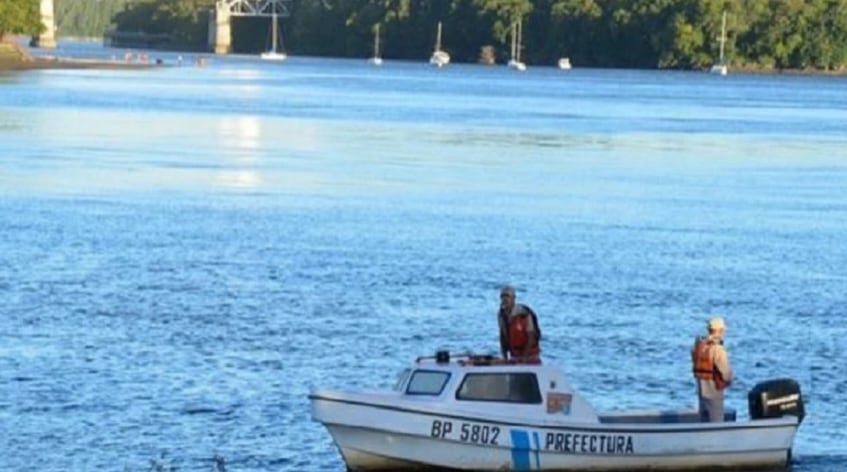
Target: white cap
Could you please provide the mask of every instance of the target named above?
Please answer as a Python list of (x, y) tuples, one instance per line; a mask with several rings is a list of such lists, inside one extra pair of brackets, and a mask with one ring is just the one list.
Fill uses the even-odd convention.
[(711, 331), (715, 331), (725, 329), (725, 323), (723, 317), (712, 317), (708, 322), (708, 329)]

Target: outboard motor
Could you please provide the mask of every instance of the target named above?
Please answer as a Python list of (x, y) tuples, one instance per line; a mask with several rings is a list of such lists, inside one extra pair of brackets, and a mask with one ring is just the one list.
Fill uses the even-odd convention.
[(805, 414), (801, 391), (798, 383), (792, 379), (784, 378), (762, 382), (754, 386), (748, 393), (748, 406), (751, 419), (776, 418), (788, 415), (796, 415), (801, 423)]

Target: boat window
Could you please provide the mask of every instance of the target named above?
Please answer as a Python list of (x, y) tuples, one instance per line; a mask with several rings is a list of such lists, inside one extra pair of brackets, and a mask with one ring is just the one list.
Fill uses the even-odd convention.
[(456, 394), (457, 400), (476, 401), (488, 401), (533, 404), (540, 404), (542, 400), (535, 373), (472, 373), (466, 375)]
[(406, 394), (421, 395), (439, 395), (442, 391), (449, 377), (449, 373), (441, 371), (436, 371), (416, 370), (412, 375), (406, 390)]
[(397, 379), (393, 388), (394, 391), (402, 391), (403, 388), (407, 380), (408, 380), (411, 369), (405, 368), (398, 374)]

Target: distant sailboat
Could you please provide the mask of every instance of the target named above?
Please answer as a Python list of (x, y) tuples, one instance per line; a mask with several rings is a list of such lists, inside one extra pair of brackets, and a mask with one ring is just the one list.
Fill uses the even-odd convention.
[(440, 68), (445, 66), (450, 63), (450, 58), (449, 54), (441, 49), (441, 40), (442, 24), (439, 20), (437, 27), (437, 34), (435, 46), (431, 57), (429, 61), (430, 64)]
[(375, 26), (374, 40), (373, 53), (373, 57), (368, 61), (372, 64), (378, 66), (382, 65), (383, 61), (381, 57), (380, 46), (380, 41), (379, 43), (380, 35), (380, 25), (378, 22)]
[(714, 74), (718, 74), (724, 76), (728, 74), (728, 68), (725, 62), (724, 55), (726, 36), (726, 12), (724, 9), (722, 17), (722, 23), (720, 45), (720, 53), (719, 62), (711, 67), (710, 72)]
[(512, 24), (511, 35), (511, 57), (507, 65), (508, 67), (513, 68), (519, 71), (526, 71), (526, 65), (520, 60), (521, 52), (521, 21)]
[(271, 50), (261, 53), (260, 57), (264, 60), (281, 61), (285, 60), (287, 57), (286, 53), (278, 49), (281, 43), (280, 34), (278, 31), (278, 21), (276, 12), (273, 12), (271, 22), (272, 22), (271, 35)]

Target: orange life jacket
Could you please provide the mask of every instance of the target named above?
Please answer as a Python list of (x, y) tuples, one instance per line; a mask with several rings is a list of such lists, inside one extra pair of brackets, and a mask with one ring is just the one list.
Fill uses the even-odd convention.
[(696, 340), (692, 353), (693, 373), (695, 378), (703, 380), (713, 380), (716, 387), (720, 390), (724, 389), (728, 384), (723, 379), (715, 364), (716, 351), (718, 344), (714, 339), (707, 337), (701, 337)]
[(522, 356), (524, 349), (530, 342), (530, 336), (533, 336), (534, 345), (527, 354), (531, 357), (537, 357), (540, 352), (538, 344), (537, 333), (529, 333), (527, 330), (528, 320), (530, 319), (530, 315), (518, 315), (510, 317), (509, 324), (509, 348), (511, 356), (516, 357)]

